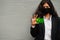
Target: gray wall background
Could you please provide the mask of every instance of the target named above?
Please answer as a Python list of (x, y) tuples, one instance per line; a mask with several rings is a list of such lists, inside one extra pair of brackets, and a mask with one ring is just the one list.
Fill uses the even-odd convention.
[[(0, 0), (0, 40), (33, 40), (34, 39), (30, 34), (30, 33), (31, 19), (32, 15), (35, 11), (41, 0)], [(60, 15), (60, 2), (59, 4), (60, 0), (52, 0), (53, 4), (54, 4), (55, 8), (59, 15)]]

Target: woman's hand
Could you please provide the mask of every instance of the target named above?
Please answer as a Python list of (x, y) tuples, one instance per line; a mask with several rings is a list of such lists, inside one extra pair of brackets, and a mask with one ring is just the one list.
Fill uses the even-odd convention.
[(32, 18), (32, 26), (36, 26), (34, 25), (37, 24), (36, 19), (38, 16), (38, 14), (34, 14)]

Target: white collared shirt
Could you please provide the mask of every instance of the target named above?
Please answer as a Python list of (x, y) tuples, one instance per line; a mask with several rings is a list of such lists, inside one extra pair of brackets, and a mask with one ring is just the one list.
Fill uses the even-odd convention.
[(46, 19), (44, 15), (44, 19), (45, 29), (45, 35), (44, 39), (47, 40), (51, 40), (51, 34), (52, 24), (51, 17), (50, 15), (50, 19)]

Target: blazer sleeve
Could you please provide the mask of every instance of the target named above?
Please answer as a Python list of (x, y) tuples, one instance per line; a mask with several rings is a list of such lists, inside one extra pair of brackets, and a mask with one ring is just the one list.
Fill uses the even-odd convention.
[(30, 32), (33, 37), (36, 37), (38, 35), (39, 29), (38, 30), (39, 24), (36, 24), (34, 28), (33, 29), (31, 25), (30, 30)]
[(57, 34), (57, 39), (60, 40), (60, 17), (59, 19), (58, 25)]

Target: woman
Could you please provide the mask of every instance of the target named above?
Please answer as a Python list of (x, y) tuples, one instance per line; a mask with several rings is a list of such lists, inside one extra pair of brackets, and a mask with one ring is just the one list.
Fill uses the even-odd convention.
[[(60, 40), (60, 19), (58, 15), (57, 16), (57, 12), (56, 12), (54, 7), (51, 1), (49, 0), (42, 0), (37, 9), (32, 18), (32, 23), (30, 31), (31, 35), (36, 39), (33, 40)], [(36, 19), (38, 18), (43, 18), (43, 23), (37, 23)]]

